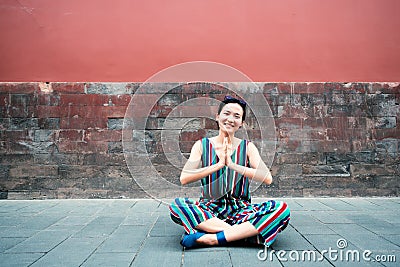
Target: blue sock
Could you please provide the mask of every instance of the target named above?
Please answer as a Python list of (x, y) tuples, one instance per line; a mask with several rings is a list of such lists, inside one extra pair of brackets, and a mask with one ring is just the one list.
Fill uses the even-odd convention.
[(226, 239), (223, 231), (222, 231), (220, 232), (219, 232), (216, 234), (219, 246), (220, 245), (224, 245), (228, 243)]
[(195, 247), (201, 245), (196, 242), (197, 238), (198, 239), (207, 233), (201, 232), (197, 232), (193, 234), (185, 234), (183, 235), (180, 243), (181, 243), (181, 245), (187, 248), (190, 248)]

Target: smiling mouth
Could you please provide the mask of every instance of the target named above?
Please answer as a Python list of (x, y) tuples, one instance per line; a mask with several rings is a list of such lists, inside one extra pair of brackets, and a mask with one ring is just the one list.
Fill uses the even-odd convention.
[(224, 123), (224, 126), (234, 127), (235, 126), (229, 123)]

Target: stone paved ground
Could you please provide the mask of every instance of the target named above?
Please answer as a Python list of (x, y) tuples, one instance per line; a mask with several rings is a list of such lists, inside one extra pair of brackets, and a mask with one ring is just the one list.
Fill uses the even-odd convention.
[[(180, 266), (363, 266), (399, 266), (400, 258), (400, 198), (291, 198), (282, 200), (288, 202), (292, 212), (292, 219), (289, 226), (267, 252), (261, 247), (249, 247), (242, 244), (226, 247), (200, 248), (185, 251), (179, 244), (182, 228), (171, 222), (166, 204), (152, 200), (66, 200), (0, 201), (0, 266)], [(346, 248), (338, 249), (338, 240), (342, 241), (347, 243)], [(382, 257), (380, 262), (372, 260), (378, 256)], [(363, 252), (365, 257), (372, 261), (363, 260)], [(255, 198), (254, 202), (263, 200)], [(356, 261), (359, 255), (361, 261)], [(372, 251), (369, 256), (368, 250)]]

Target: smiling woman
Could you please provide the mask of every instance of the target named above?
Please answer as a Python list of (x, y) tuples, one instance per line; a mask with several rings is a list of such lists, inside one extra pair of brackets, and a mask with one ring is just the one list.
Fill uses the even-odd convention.
[(219, 128), (219, 134), (214, 137), (201, 139), (193, 145), (189, 158), (182, 171), (180, 180), (183, 185), (201, 180), (201, 196), (199, 202), (188, 198), (176, 198), (170, 206), (170, 212), (172, 220), (177, 223), (183, 225), (186, 233), (182, 236), (181, 245), (187, 248), (195, 247), (201, 245), (221, 245), (234, 241), (243, 240), (268, 246), (274, 242), (276, 235), (286, 227), (290, 218), (290, 212), (286, 203), (272, 200), (257, 204), (251, 204), (249, 185), (252, 179), (269, 185), (272, 181), (272, 175), (261, 158), (258, 150), (252, 142), (234, 137), (238, 129), (243, 125), (246, 113), (246, 103), (242, 100), (227, 96), (220, 104), (216, 118)]

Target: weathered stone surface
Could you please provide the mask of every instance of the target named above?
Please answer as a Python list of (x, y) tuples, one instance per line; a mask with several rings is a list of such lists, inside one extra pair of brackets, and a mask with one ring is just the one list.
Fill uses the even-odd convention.
[(318, 176), (329, 177), (335, 176), (342, 177), (350, 177), (350, 172), (349, 174), (348, 166), (342, 165), (316, 165), (318, 166), (303, 165), (303, 167), (302, 172), (304, 176), (320, 177)]
[[(243, 94), (249, 107), (245, 127), (237, 134), (242, 138), (250, 139), (261, 150), (260, 144), (268, 144), (262, 151), (262, 157), (269, 160), (275, 182), (270, 186), (261, 186), (253, 194), (261, 196), (328, 196), (398, 195), (400, 138), (399, 122), (399, 85), (385, 83), (217, 83), (105, 83), (0, 83), (0, 189), (7, 198), (51, 197), (66, 198), (74, 197), (91, 198), (146, 196), (132, 177), (142, 177), (154, 170), (168, 181), (179, 186), (180, 169), (170, 162), (165, 153), (171, 153), (171, 149), (177, 149), (183, 165), (195, 141), (203, 137), (210, 137), (218, 133), (215, 117), (216, 109), (215, 100), (222, 100), (225, 95)], [(273, 123), (263, 126), (254, 114), (261, 109)], [(213, 115), (198, 118), (199, 111), (206, 111)], [(268, 127), (268, 136), (262, 136), (262, 127)], [(135, 94), (135, 108), (132, 110), (131, 95)], [(162, 192), (171, 197), (177, 192)], [(162, 183), (153, 186), (163, 190)], [(44, 85), (48, 90), (40, 90)], [(265, 100), (270, 106), (264, 106)], [(162, 135), (165, 141), (161, 143)]]

